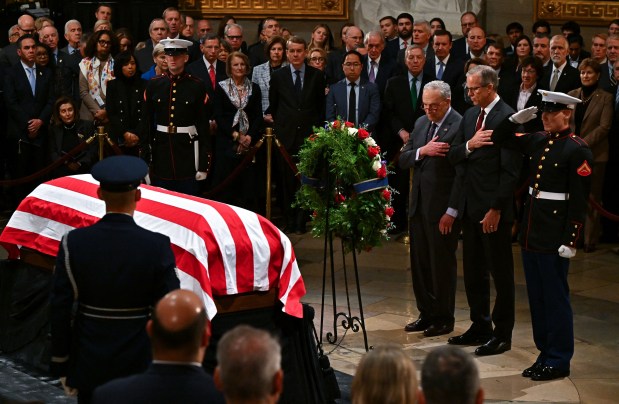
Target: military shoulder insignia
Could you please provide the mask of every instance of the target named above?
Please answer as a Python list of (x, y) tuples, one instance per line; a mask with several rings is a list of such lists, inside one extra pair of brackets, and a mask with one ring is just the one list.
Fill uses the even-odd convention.
[(592, 170), (587, 161), (584, 161), (577, 170), (577, 174), (581, 176), (588, 176), (592, 174)]

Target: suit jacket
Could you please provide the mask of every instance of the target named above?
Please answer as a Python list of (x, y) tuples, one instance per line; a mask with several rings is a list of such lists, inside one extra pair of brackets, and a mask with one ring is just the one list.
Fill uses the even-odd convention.
[(213, 115), (215, 100), (217, 93), (216, 89), (219, 82), (228, 78), (226, 72), (226, 66), (224, 62), (217, 60), (215, 64), (215, 85), (214, 87), (203, 57), (202, 57), (188, 65), (186, 70), (189, 74), (197, 77), (205, 83), (206, 87), (206, 91), (209, 99), (206, 104), (207, 112), (209, 119), (214, 119)]
[(13, 43), (2, 48), (2, 52), (0, 54), (0, 63), (6, 67), (12, 66), (20, 63), (20, 59), (17, 53), (17, 44)]
[(400, 43), (399, 38), (397, 38), (393, 40), (386, 41), (385, 46), (385, 48), (382, 53), (383, 56), (387, 56), (390, 59), (395, 62), (397, 61), (398, 54), (401, 48), (400, 47)]
[[(383, 99), (388, 79), (396, 75), (397, 67), (395, 61), (381, 55), (381, 57), (378, 66), (378, 72), (375, 78), (375, 83), (378, 87), (381, 98), (382, 101)], [(361, 74), (361, 78), (362, 82), (369, 82), (368, 68), (369, 58), (366, 54), (362, 58), (363, 68)]]
[(610, 71), (608, 63), (604, 63), (600, 66), (601, 68), (600, 76), (598, 82), (598, 87), (614, 95), (616, 94), (617, 85), (613, 85), (610, 79)]
[(452, 42), (452, 48), (450, 52), (451, 56), (457, 59), (465, 59), (469, 54), (466, 49), (466, 38), (464, 37), (460, 37), (462, 38), (457, 39)]
[[(412, 218), (419, 208), (421, 213), (432, 221), (437, 223), (449, 207), (457, 209), (459, 201), (460, 192), (458, 188), (459, 183), (455, 181), (456, 175), (456, 169), (449, 161), (447, 157), (426, 157), (416, 160), (417, 151), (426, 144), (426, 135), (430, 128), (431, 122), (426, 116), (422, 116), (417, 121), (408, 142), (402, 150), (399, 161), (401, 169), (414, 168), (413, 182), (410, 200), (409, 214)], [(452, 108), (436, 133), (439, 142), (452, 143), (458, 132), (462, 116)]]
[(287, 67), (282, 68), (273, 73), (271, 77), (269, 92), (269, 106), (273, 116), (275, 133), (290, 155), (297, 153), (305, 138), (312, 134), (314, 126), (322, 126), (325, 119), (325, 78), (321, 71), (310, 66), (306, 65), (300, 100), (294, 90), (294, 83), (291, 68)]
[(216, 388), (212, 377), (201, 367), (190, 365), (181, 365), (158, 364), (152, 363), (146, 372), (109, 382), (97, 388), (94, 393), (92, 399), (92, 404), (129, 404), (142, 402), (151, 404), (180, 403), (206, 403), (221, 404), (225, 403), (223, 395)]
[(344, 60), (344, 56), (347, 50), (343, 49), (335, 49), (330, 52), (327, 57), (327, 63), (325, 68), (325, 72), (327, 80), (327, 84), (331, 85), (341, 80), (345, 77), (342, 66)]
[[(567, 93), (572, 90), (579, 88), (581, 84), (579, 71), (567, 63), (561, 74), (554, 91), (559, 92)], [(549, 63), (549, 65), (544, 68), (544, 74), (540, 83), (540, 88), (549, 90), (554, 67), (553, 63)]]
[(155, 64), (152, 56), (153, 48), (153, 43), (150, 38), (145, 41), (145, 47), (135, 52), (135, 56), (136, 62), (140, 72), (145, 73), (151, 66)]
[[(362, 81), (356, 89), (357, 100), (358, 104), (357, 117), (357, 122), (359, 126), (366, 126), (369, 132), (373, 131), (380, 117), (381, 103), (379, 91), (376, 84)], [(333, 121), (339, 116), (346, 120), (348, 116), (348, 106), (347, 83), (346, 78), (330, 86), (330, 90), (327, 96), (326, 103), (326, 120)]]
[[(5, 70), (4, 85), (4, 98), (8, 114), (7, 132), (7, 138), (26, 142), (41, 146), (45, 141), (45, 133), (51, 117), (54, 98), (52, 87), (52, 70), (36, 66), (36, 76), (35, 95), (33, 95), (26, 73), (20, 62)], [(28, 138), (28, 121), (37, 118), (44, 122), (37, 137), (33, 139)]]
[[(405, 60), (405, 55), (406, 49), (399, 49), (397, 56), (397, 74), (405, 74), (408, 70)], [(425, 53), (426, 61), (430, 60), (434, 60), (435, 54), (433, 48), (431, 44), (429, 44)], [(435, 76), (435, 72), (432, 72), (432, 76)]]
[[(118, 213), (108, 213), (94, 225), (69, 231), (62, 239), (53, 276), (51, 299), (51, 346), (52, 354), (51, 371), (58, 376), (67, 376), (67, 384), (87, 392), (110, 380), (144, 371), (148, 366), (151, 354), (149, 340), (145, 331), (149, 308), (169, 291), (179, 288), (180, 284), (175, 272), (175, 258), (171, 250), (169, 237), (142, 228), (135, 223), (133, 217)], [(135, 309), (134, 318), (117, 318), (123, 314), (121, 309)], [(108, 317), (97, 317), (91, 310), (99, 307)], [(72, 313), (74, 302), (78, 304), (78, 313), (73, 322)]]
[[(269, 105), (269, 88), (271, 76), (271, 68), (269, 62), (266, 62), (257, 66), (253, 70), (251, 80), (259, 86), (262, 94), (262, 108), (263, 114), (271, 113), (267, 111)], [(280, 68), (288, 66), (288, 62), (284, 62)]]
[[(481, 221), (490, 208), (501, 210), (501, 219), (509, 222), (513, 220), (513, 193), (520, 173), (521, 155), (517, 152), (502, 148), (496, 145), (482, 147), (474, 150), (467, 156), (466, 151), (466, 142), (470, 140), (475, 133), (476, 122), (480, 113), (480, 106), (474, 106), (466, 111), (461, 122), (459, 130), (448, 155), (452, 164), (464, 164), (465, 169), (458, 170), (458, 180), (462, 189), (459, 208), (459, 218), (466, 214), (474, 222)], [(496, 128), (506, 117), (514, 113), (513, 109), (501, 99), (486, 116), (484, 128), (488, 130)]]
[(259, 42), (253, 44), (248, 47), (247, 51), (250, 63), (250, 67), (255, 67), (261, 64), (266, 62), (268, 60), (265, 54), (265, 46), (266, 42), (259, 41)]
[(71, 97), (72, 99), (76, 101), (78, 106), (81, 104), (81, 99), (79, 89), (79, 63), (82, 59), (80, 54), (78, 53), (71, 55), (61, 50), (58, 53), (58, 59), (54, 66), (55, 96), (58, 97), (62, 95)]
[[(578, 135), (585, 141), (591, 150), (594, 163), (607, 162), (609, 157), (609, 132), (613, 122), (614, 110), (614, 97), (609, 93), (598, 87), (592, 94), (584, 115)], [(582, 87), (569, 92), (568, 94), (577, 98), (582, 99)], [(576, 115), (573, 111), (571, 119), (571, 128), (575, 128), (574, 120)]]
[(389, 127), (388, 136), (377, 140), (380, 145), (382, 150), (387, 152), (388, 159), (392, 158), (395, 154), (403, 145), (398, 133), (402, 128), (411, 133), (417, 119), (425, 114), (422, 101), (423, 91), (423, 86), (427, 83), (433, 80), (433, 76), (423, 75), (416, 109), (413, 111), (408, 74), (393, 77), (388, 81), (385, 93), (385, 102), (384, 106), (387, 111), (389, 118)]
[[(445, 66), (441, 80), (445, 82), (453, 89), (458, 83), (464, 75), (464, 61), (460, 59), (455, 58), (451, 54)], [(436, 59), (434, 54), (431, 59), (426, 58), (426, 63), (424, 67), (424, 73), (429, 74), (432, 76), (436, 76)]]

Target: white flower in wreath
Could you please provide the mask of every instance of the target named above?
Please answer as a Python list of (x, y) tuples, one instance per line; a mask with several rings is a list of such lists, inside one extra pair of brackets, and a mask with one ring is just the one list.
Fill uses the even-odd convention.
[(367, 137), (369, 138), (364, 139), (365, 144), (368, 146), (376, 147), (378, 145), (372, 137)]
[(382, 166), (382, 162), (381, 162), (380, 158), (375, 158), (372, 164), (372, 168), (374, 171), (378, 171)]
[(350, 136), (356, 137), (358, 132), (358, 130), (357, 128), (349, 127), (347, 129)]

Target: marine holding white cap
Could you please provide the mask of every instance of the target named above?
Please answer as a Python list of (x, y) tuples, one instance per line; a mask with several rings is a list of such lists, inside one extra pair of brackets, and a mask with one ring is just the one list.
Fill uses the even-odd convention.
[(515, 133), (517, 126), (537, 117), (538, 107), (532, 107), (519, 111), (503, 121), (493, 132), (491, 140), (499, 146), (518, 150), (529, 157), (531, 180), (521, 225), (520, 241), (532, 320), (534, 341), (540, 353), (534, 364), (523, 371), (522, 375), (537, 381), (567, 377), (570, 373), (570, 363), (574, 350), (573, 319), (567, 278), (570, 258), (574, 257), (578, 240), (582, 237), (583, 224), (585, 219), (592, 169), (592, 154), (587, 144), (572, 132), (569, 123), (575, 104), (582, 101), (563, 93), (539, 90), (543, 97), (541, 106), (544, 131), (532, 133)]
[(145, 106), (147, 121), (143, 131), (143, 148), (151, 152), (147, 159), (151, 167), (150, 177), (153, 185), (188, 194), (197, 195), (199, 191), (199, 181), (206, 179), (210, 164), (211, 146), (209, 121), (205, 105), (207, 101), (205, 84), (202, 80), (185, 72), (185, 66), (189, 58), (187, 48), (193, 44), (190, 40), (168, 38), (160, 41), (163, 45), (169, 72), (152, 78), (149, 82), (145, 92)]

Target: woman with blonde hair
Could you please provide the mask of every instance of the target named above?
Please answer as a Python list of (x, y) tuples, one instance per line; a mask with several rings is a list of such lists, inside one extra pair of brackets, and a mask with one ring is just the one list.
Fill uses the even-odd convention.
[(376, 403), (387, 404), (413, 404), (417, 402), (418, 384), (416, 369), (413, 360), (397, 345), (391, 344), (376, 347), (365, 355), (360, 362), (353, 380), (351, 391), (352, 404), (372, 404)]
[(318, 48), (324, 49), (327, 53), (331, 51), (334, 47), (333, 42), (333, 37), (330, 29), (328, 25), (323, 23), (319, 23), (313, 28), (312, 32), (311, 39), (307, 48), (309, 50), (313, 49)]

